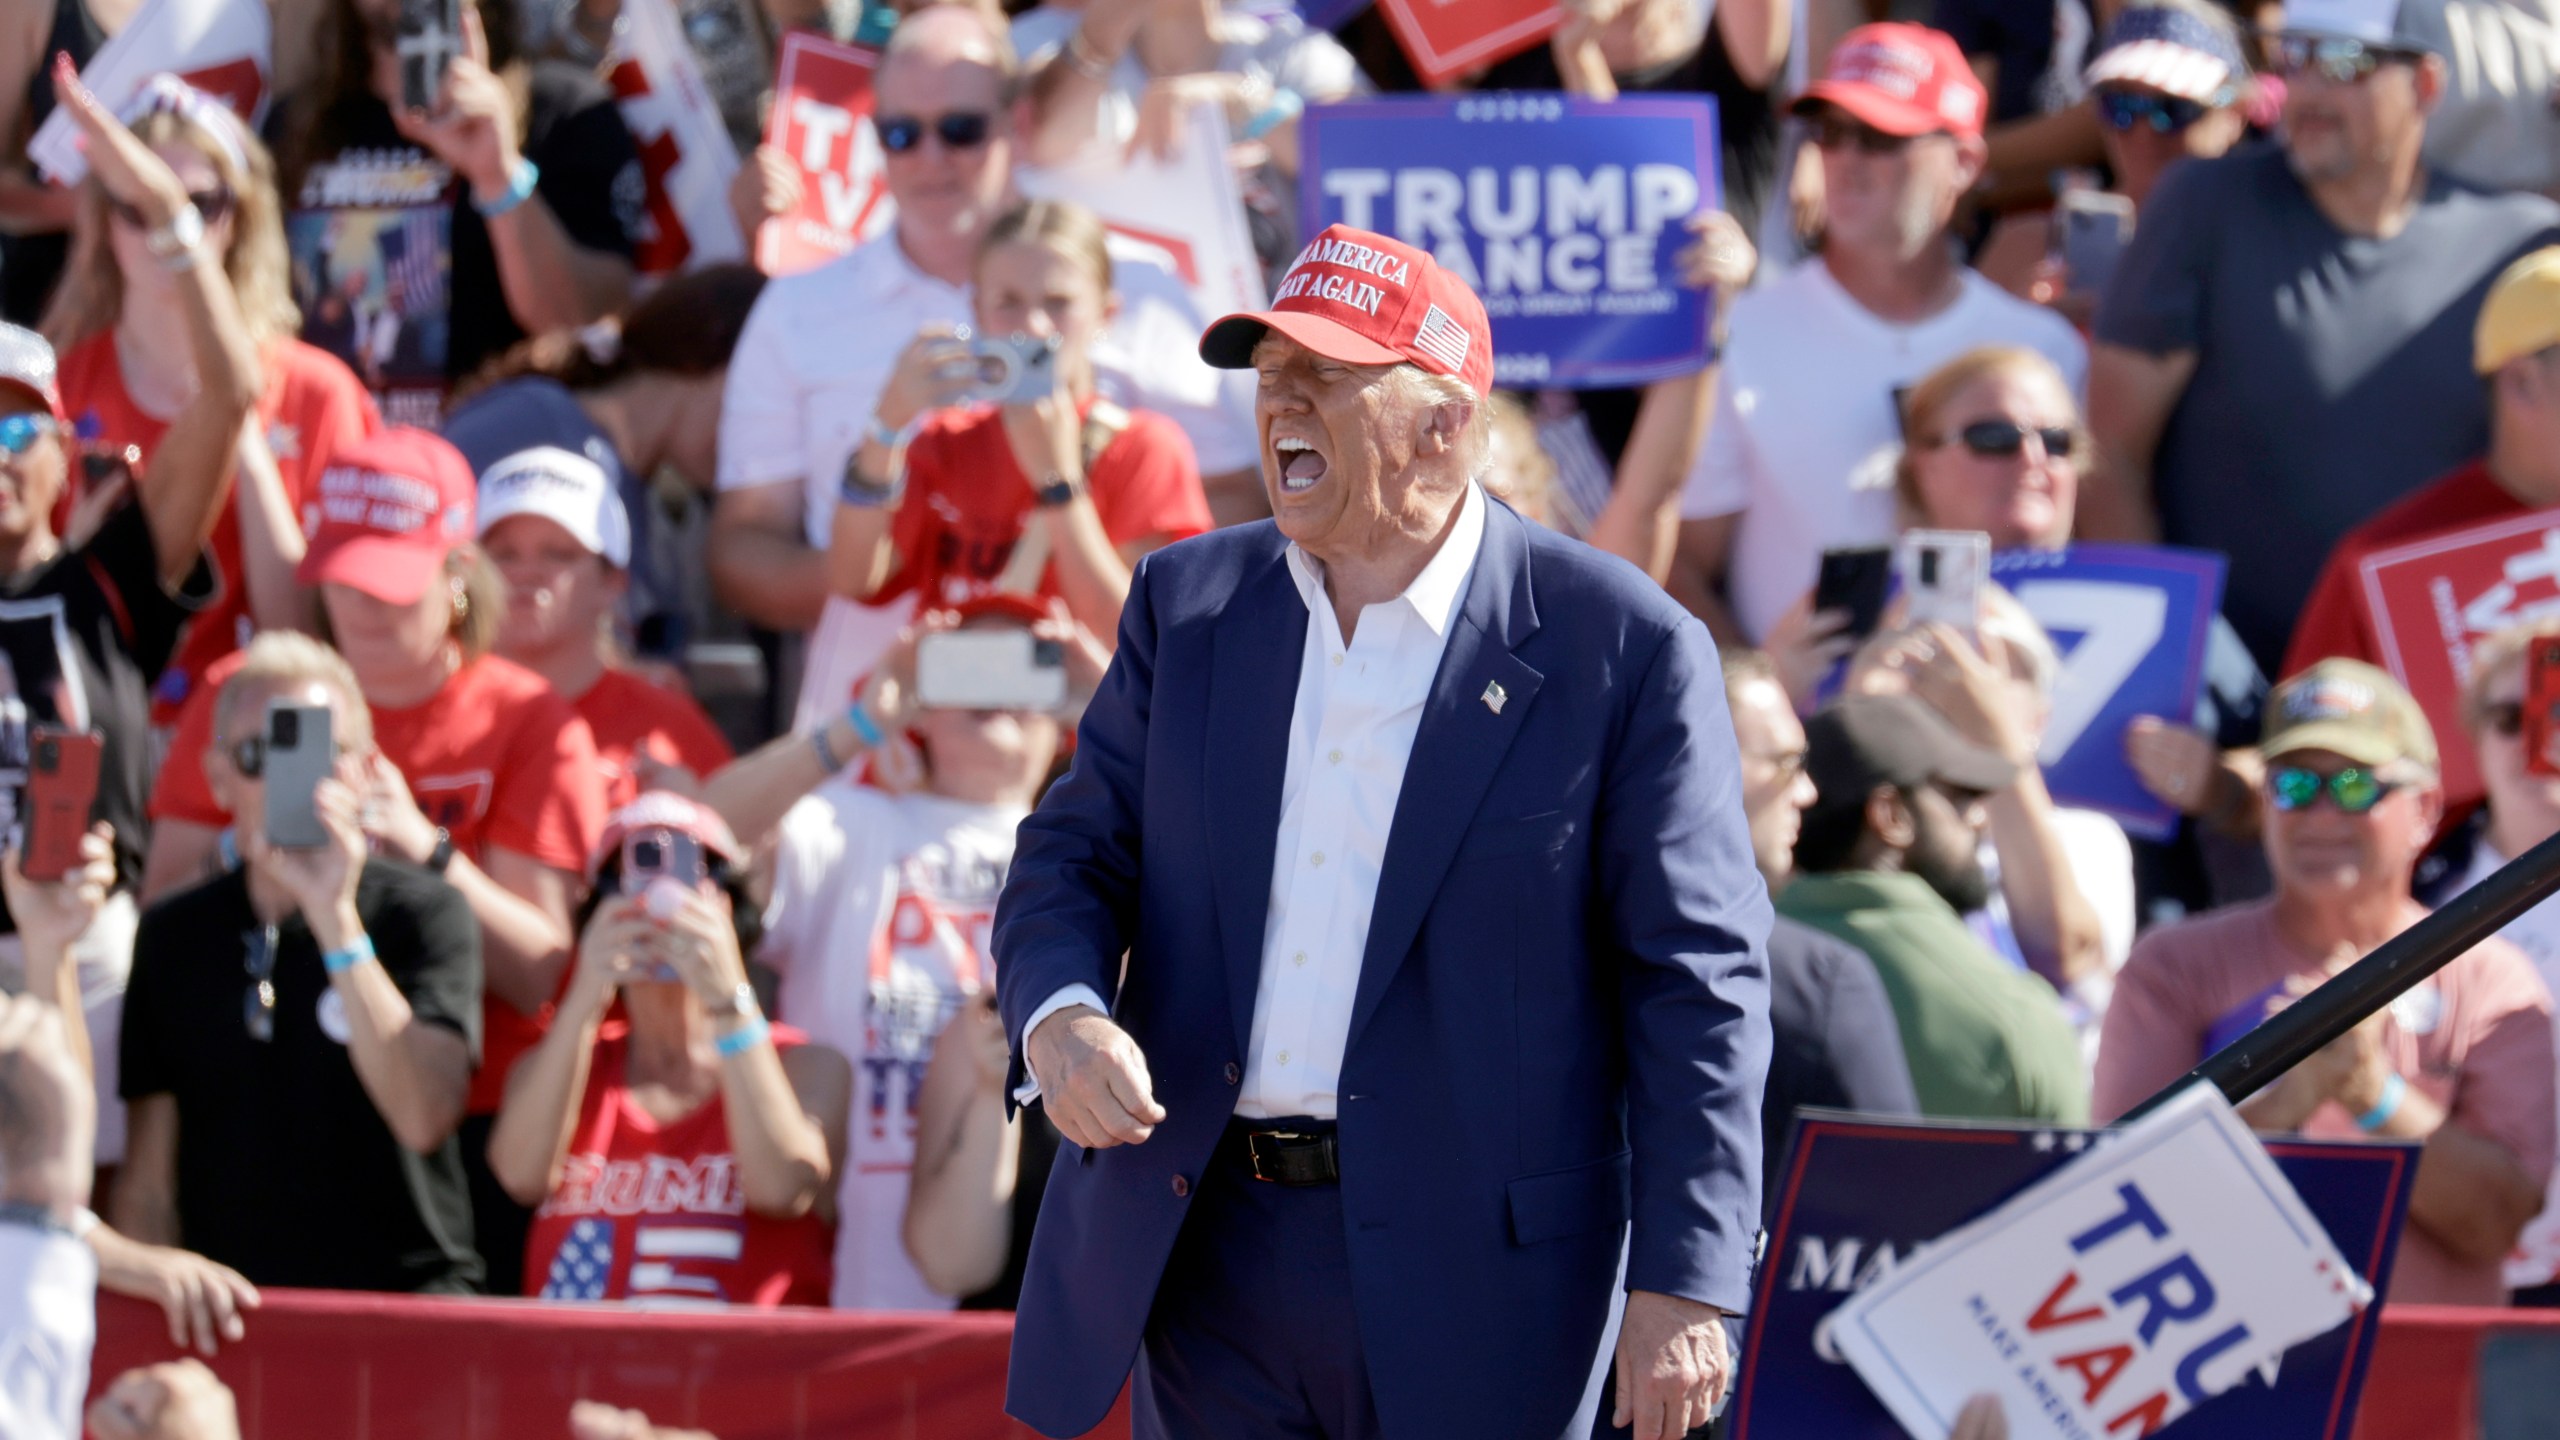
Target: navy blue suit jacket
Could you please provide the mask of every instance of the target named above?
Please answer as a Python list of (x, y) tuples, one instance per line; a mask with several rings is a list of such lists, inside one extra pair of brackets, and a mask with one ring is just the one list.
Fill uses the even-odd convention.
[[(1772, 914), (1747, 841), (1734, 740), (1714, 648), (1704, 628), (1633, 568), (1490, 504), (1484, 540), (1421, 720), (1390, 830), (1340, 1078), (1339, 1151), (1355, 1310), (1381, 1421), (1390, 1435), (1560, 1436), (1571, 1422), (1598, 1350), (1626, 1221), (1633, 1221), (1627, 1285), (1742, 1309), (1759, 1213), (1761, 1092), (1770, 1049), (1764, 945)], [(1026, 821), (993, 927), (1002, 1009), (1020, 1063), (1023, 1022), (1063, 985), (1091, 985), (1143, 1050), (1166, 1119), (1143, 1145), (1060, 1152), (1038, 1219), (1015, 1331), (1007, 1410), (1048, 1435), (1078, 1435), (1101, 1419), (1128, 1375), (1187, 1203), (1235, 1106), (1256, 996), (1288, 742), (1308, 614), (1269, 521), (1203, 535), (1148, 556), (1135, 573), (1109, 675), (1081, 722), (1074, 766)], [(1499, 714), (1480, 702), (1489, 681), (1507, 692)]]

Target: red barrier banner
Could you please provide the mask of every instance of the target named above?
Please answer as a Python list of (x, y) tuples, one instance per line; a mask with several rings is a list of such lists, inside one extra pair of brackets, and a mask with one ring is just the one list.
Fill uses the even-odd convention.
[(1434, 86), (1475, 68), (1488, 66), (1545, 39), (1560, 25), (1564, 13), (1556, 0), (1379, 0), (1378, 8), (1421, 79)]
[[(671, 1311), (609, 1306), (271, 1290), (248, 1320), (248, 1337), (210, 1362), (237, 1397), (243, 1440), (364, 1437), (368, 1440), (560, 1440), (571, 1403), (587, 1398), (642, 1410), (659, 1424), (702, 1428), (723, 1440), (1029, 1440), (1033, 1432), (1001, 1414), (1012, 1317), (1005, 1314), (909, 1314), (797, 1311)], [(2476, 1434), (2478, 1349), (2493, 1332), (2528, 1330), (2560, 1337), (2560, 1312), (2395, 1305), (2386, 1308), (2354, 1440), (2427, 1440)], [(101, 1294), (91, 1396), (125, 1369), (179, 1357), (158, 1307)], [(1127, 1440), (1126, 1396), (1093, 1440)]]
[(799, 171), (803, 196), (794, 211), (765, 221), (756, 244), (758, 266), (776, 277), (806, 271), (846, 253), (884, 227), (893, 211), (886, 187), (882, 153), (870, 121), (876, 52), (796, 30), (784, 38), (765, 143), (781, 151)]
[[(269, 1290), (248, 1321), (248, 1337), (209, 1362), (237, 1397), (243, 1440), (295, 1440), (360, 1436), (370, 1440), (561, 1440), (572, 1402), (589, 1398), (642, 1410), (661, 1425), (699, 1427), (728, 1440), (1032, 1440), (1035, 1433), (1001, 1413), (1012, 1318), (1009, 1314), (913, 1314), (804, 1311), (671, 1311), (612, 1306)], [(159, 1308), (101, 1294), (91, 1395), (128, 1368), (179, 1357)], [(1093, 1435), (1122, 1440), (1129, 1434), (1124, 1405)]]

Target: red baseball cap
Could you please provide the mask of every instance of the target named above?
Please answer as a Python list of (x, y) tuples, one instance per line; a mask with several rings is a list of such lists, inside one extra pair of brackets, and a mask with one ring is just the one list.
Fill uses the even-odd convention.
[(1428, 252), (1392, 238), (1334, 223), (1303, 250), (1280, 281), (1270, 310), (1224, 316), (1205, 330), (1198, 349), (1204, 362), (1216, 368), (1248, 368), (1253, 348), (1268, 330), (1275, 330), (1308, 349), (1344, 364), (1377, 365), (1411, 362), (1428, 371), (1460, 379), (1481, 397), (1491, 390), (1493, 367), (1490, 325), (1481, 301), (1462, 280), (1440, 267)]
[(649, 791), (611, 814), (597, 843), (591, 851), (586, 873), (591, 882), (601, 871), (607, 859), (619, 851), (625, 839), (634, 832), (655, 829), (676, 831), (692, 837), (707, 851), (739, 867), (746, 863), (746, 855), (728, 824), (717, 812), (695, 800), (672, 791)]
[(1955, 41), (1944, 32), (1909, 23), (1877, 23), (1851, 29), (1832, 53), (1823, 79), (1808, 87), (1790, 109), (1797, 114), (1816, 104), (1833, 105), (1875, 130), (1895, 136), (1917, 136), (1944, 131), (1962, 137), (1979, 137), (1987, 112), (1987, 95)]
[(403, 606), (417, 601), (439, 574), (451, 549), (473, 537), (476, 484), (470, 465), (452, 445), (430, 432), (410, 427), (392, 427), (335, 453), (303, 507), (303, 524), (309, 548), (295, 576), (300, 584), (341, 583), (387, 603)]

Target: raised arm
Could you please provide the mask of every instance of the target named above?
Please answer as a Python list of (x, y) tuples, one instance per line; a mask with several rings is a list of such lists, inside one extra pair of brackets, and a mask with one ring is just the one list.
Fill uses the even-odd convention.
[[(164, 587), (176, 587), (195, 570), (225, 499), (238, 441), (264, 386), (256, 348), (219, 258), (208, 253), (200, 241), (160, 262), (174, 271), (198, 382), (196, 391), (171, 422), (148, 470), (137, 480)], [(94, 179), (116, 200), (136, 208), (155, 237), (183, 226), (194, 208), (175, 173), (106, 109), (79, 81), (67, 58), (58, 58), (53, 76), (57, 99), (79, 125)]]

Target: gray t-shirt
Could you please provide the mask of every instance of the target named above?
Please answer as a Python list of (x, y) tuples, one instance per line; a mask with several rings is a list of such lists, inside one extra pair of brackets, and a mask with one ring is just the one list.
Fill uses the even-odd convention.
[(2437, 176), (2404, 230), (2387, 240), (2344, 234), (2319, 212), (2274, 145), (2177, 166), (2144, 208), (2136, 234), (2103, 299), (2095, 328), (2098, 341), (2153, 354), (2193, 349), (2199, 365), (2163, 432), (2153, 470), (2164, 539), (2232, 555), (2224, 611), (2265, 672), (2276, 674), (2294, 621), (2328, 552), (2347, 530), (2436, 476), (2479, 456), (2487, 444), (2487, 400), (2472, 367), (2473, 325), (2488, 286), (2518, 254), (2560, 241), (2560, 207), (2538, 196), (2488, 194)]

